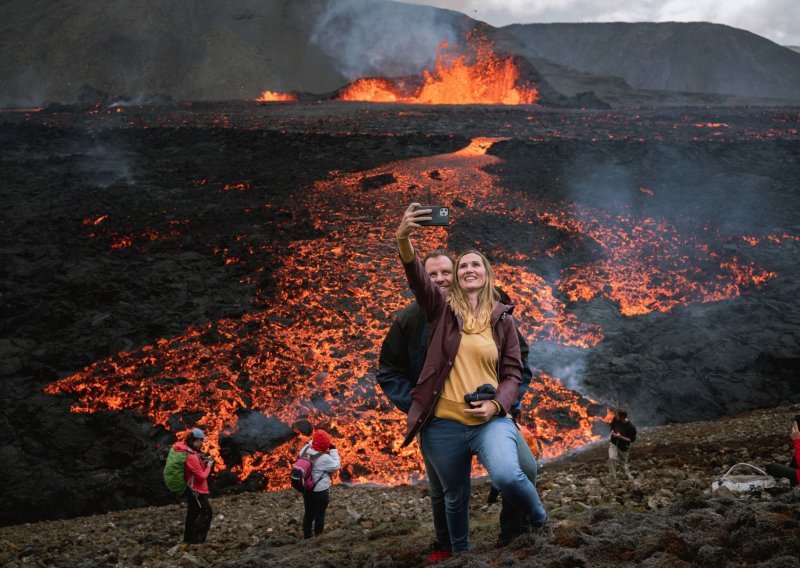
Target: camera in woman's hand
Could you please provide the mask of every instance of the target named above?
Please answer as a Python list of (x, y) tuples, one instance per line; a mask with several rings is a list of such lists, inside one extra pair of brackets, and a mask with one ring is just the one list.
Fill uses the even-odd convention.
[(466, 403), (478, 402), (484, 400), (490, 400), (494, 398), (496, 393), (496, 388), (490, 384), (483, 384), (474, 391), (464, 395), (464, 399)]

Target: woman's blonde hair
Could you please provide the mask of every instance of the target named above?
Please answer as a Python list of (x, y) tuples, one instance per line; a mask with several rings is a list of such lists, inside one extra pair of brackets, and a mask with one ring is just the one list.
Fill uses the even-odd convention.
[[(470, 329), (475, 327), (482, 328), (490, 323), (493, 310), (500, 297), (494, 286), (494, 275), (488, 259), (481, 253), (475, 250), (469, 250), (458, 256), (455, 265), (456, 273), (451, 285), (447, 301), (454, 313), (462, 318), (465, 328)], [(458, 268), (463, 257), (469, 254), (476, 254), (481, 260), (486, 270), (486, 283), (479, 293), (477, 315), (474, 315), (468, 299), (467, 293), (458, 280)]]

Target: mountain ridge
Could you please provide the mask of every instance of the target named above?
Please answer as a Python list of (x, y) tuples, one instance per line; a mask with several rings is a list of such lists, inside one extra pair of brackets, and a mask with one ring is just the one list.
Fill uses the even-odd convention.
[(749, 97), (797, 98), (800, 91), (800, 55), (753, 33), (719, 24), (701, 23), (614, 23), (516, 24), (501, 29), (552, 62), (584, 72), (619, 77), (636, 89), (708, 93)]
[[(159, 92), (179, 100), (255, 99), (265, 90), (322, 93), (334, 91), (360, 75), (401, 76), (420, 72), (435, 60), (437, 45), (445, 40), (455, 44), (474, 28), (485, 30), (500, 50), (524, 56), (556, 90), (569, 97), (589, 90), (613, 104), (795, 104), (800, 97), (800, 54), (745, 31), (714, 24), (528, 24), (494, 28), (457, 12), (394, 2), (379, 3), (365, 11), (364, 3), (328, 0), (272, 1), (243, 0), (222, 4), (207, 0), (173, 2), (110, 0), (102, 3), (67, 0), (55, 6), (43, 1), (10, 0), (0, 5), (0, 31), (5, 39), (0, 60), (0, 106), (34, 106), (51, 102), (76, 103), (85, 84), (98, 92), (134, 98)], [(708, 46), (712, 55), (701, 53)]]

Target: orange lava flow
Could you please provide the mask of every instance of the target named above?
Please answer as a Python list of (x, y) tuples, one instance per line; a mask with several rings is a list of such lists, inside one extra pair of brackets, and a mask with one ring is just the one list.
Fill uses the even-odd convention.
[(741, 261), (734, 257), (724, 260), (706, 244), (692, 237), (682, 237), (674, 226), (666, 221), (649, 218), (637, 219), (631, 216), (616, 216), (582, 207), (572, 207), (571, 211), (540, 213), (541, 220), (566, 232), (587, 236), (600, 246), (603, 252), (602, 258), (586, 265), (569, 267), (558, 286), (571, 301), (588, 301), (597, 297), (604, 297), (618, 303), (621, 314), (628, 316), (642, 315), (655, 311), (667, 312), (680, 305), (718, 301), (739, 296), (743, 290), (759, 286), (774, 278), (776, 274), (756, 267), (751, 263)]
[(592, 428), (600, 420), (610, 422), (612, 415), (610, 410), (600, 417), (590, 415), (588, 411), (590, 401), (577, 393), (566, 388), (560, 380), (545, 373), (541, 373), (533, 378), (530, 389), (523, 398), (522, 403), (525, 408), (536, 408), (538, 414), (551, 417), (547, 420), (536, 419), (534, 425), (543, 444), (543, 458), (554, 458), (572, 449), (583, 446), (598, 438), (592, 434)]
[(290, 101), (294, 101), (298, 100), (297, 94), (293, 93), (289, 93), (275, 92), (266, 90), (255, 100), (258, 102), (273, 102)]
[(423, 85), (412, 94), (404, 95), (402, 88), (389, 78), (360, 78), (343, 89), (338, 98), (349, 101), (384, 102), (398, 102), (412, 104), (498, 104), (509, 105), (534, 104), (539, 96), (535, 87), (517, 85), (520, 73), (512, 57), (495, 55), (490, 40), (473, 35), (468, 36), (467, 53), (458, 53), (456, 49), (451, 49), (446, 42), (442, 42), (437, 51), (437, 59), (433, 70), (423, 72)]
[[(480, 137), (459, 152), (390, 163), (362, 173), (331, 172), (328, 178), (287, 197), (287, 205), (306, 212), (314, 229), (307, 238), (279, 246), (236, 235), (236, 257), (225, 248), (216, 252), (255, 281), (265, 269), (251, 255), (264, 250), (272, 260), (270, 292), (258, 295), (259, 311), (188, 328), (183, 334), (107, 358), (46, 387), (48, 394), (65, 393), (76, 398), (72, 409), (77, 412), (131, 409), (168, 428), (175, 416), (195, 415), (197, 424), (208, 430), (212, 454), (218, 456), (217, 435), (237, 431), (241, 412), (254, 411), (281, 421), (296, 433), (267, 450), (253, 450), (234, 470), (242, 481), (257, 472), (271, 489), (287, 488), (288, 468), (305, 439), (298, 434), (305, 424), (330, 430), (342, 457), (342, 479), (357, 483), (395, 484), (419, 480), (424, 475), (416, 444), (400, 449), (406, 417), (391, 407), (374, 380), (379, 349), (395, 312), (407, 304), (410, 297), (397, 254), (393, 233), (405, 204), (415, 200), (449, 206), (454, 216), (449, 229), (431, 228), (415, 233), (414, 246), (421, 252), (448, 245), (448, 238), (469, 233), (473, 224), (493, 215), (521, 235), (552, 232), (565, 242), (594, 242), (603, 250), (603, 258), (569, 270), (557, 281), (531, 271), (527, 262), (541, 254), (560, 255), (559, 247), (533, 239), (515, 247), (487, 242), (480, 247), (500, 251), (493, 264), (498, 282), (516, 302), (515, 314), (529, 343), (543, 341), (589, 349), (603, 340), (603, 331), (597, 323), (580, 321), (566, 302), (605, 296), (619, 303), (621, 313), (632, 315), (682, 304), (723, 299), (764, 284), (772, 274), (722, 254), (695, 240), (682, 238), (668, 222), (607, 214), (506, 190), (488, 170), (502, 161), (486, 152), (497, 140)], [(607, 416), (592, 401), (565, 387), (558, 378), (539, 373), (524, 400), (525, 415), (534, 420), (545, 443), (545, 455), (549, 458), (598, 438), (592, 427)], [(95, 231), (106, 224), (98, 217), (85, 221), (86, 230)], [(276, 217), (278, 227), (293, 221)], [(364, 185), (377, 178), (383, 185)]]

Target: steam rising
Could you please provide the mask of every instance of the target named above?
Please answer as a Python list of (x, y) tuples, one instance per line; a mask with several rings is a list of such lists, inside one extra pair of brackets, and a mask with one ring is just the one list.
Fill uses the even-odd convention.
[(120, 148), (106, 145), (98, 142), (87, 150), (78, 164), (78, 167), (91, 185), (102, 188), (107, 188), (113, 185), (133, 185), (135, 181), (128, 159), (124, 150)]
[(249, 452), (262, 451), (275, 446), (293, 435), (293, 430), (277, 418), (253, 411), (243, 411), (238, 415), (237, 427), (238, 431), (234, 437), (244, 450)]
[(380, 76), (394, 77), (418, 73), (435, 61), (437, 47), (445, 40), (455, 44), (460, 38), (451, 19), (445, 20), (452, 13), (439, 11), (435, 9), (374, 0), (334, 0), (320, 16), (311, 36), (311, 42), (317, 45), (336, 62), (339, 71), (351, 80), (363, 76)]

